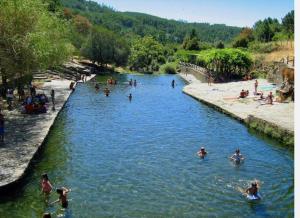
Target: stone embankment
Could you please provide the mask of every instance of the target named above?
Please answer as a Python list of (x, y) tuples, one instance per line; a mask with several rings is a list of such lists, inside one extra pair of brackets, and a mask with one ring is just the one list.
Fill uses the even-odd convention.
[[(47, 95), (50, 101), (47, 113), (34, 115), (26, 114), (21, 114), (19, 107), (12, 111), (4, 111), (3, 113), (5, 117), (5, 142), (0, 144), (0, 191), (5, 191), (12, 187), (23, 178), (31, 163), (34, 157), (42, 146), (56, 118), (72, 92), (69, 88), (69, 86), (72, 80), (62, 78), (57, 75), (54, 78), (52, 74), (51, 78), (46, 78), (37, 90), (37, 93), (43, 93)], [(51, 88), (55, 90), (55, 110), (52, 110), (52, 105), (50, 95)], [(96, 75), (92, 74), (86, 78), (86, 82), (91, 79)]]
[[(210, 86), (206, 83), (202, 83), (190, 74), (181, 74), (179, 75), (190, 84), (184, 87), (183, 92), (202, 102), (215, 108), (243, 122), (248, 126), (261, 132), (279, 141), (283, 144), (288, 146), (293, 147), (294, 143), (294, 102), (282, 103), (274, 102), (273, 105), (268, 104), (264, 101), (259, 100), (259, 97), (253, 95), (255, 80), (236, 82), (213, 84)], [(271, 91), (275, 94), (276, 88), (272, 84), (263, 79), (259, 79), (258, 91), (263, 91), (265, 97)], [(248, 97), (242, 99), (238, 97), (242, 89), (249, 90), (250, 93)]]

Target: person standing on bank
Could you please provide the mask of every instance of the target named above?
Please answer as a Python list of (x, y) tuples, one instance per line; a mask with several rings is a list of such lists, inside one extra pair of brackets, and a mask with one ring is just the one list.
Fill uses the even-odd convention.
[(254, 95), (257, 95), (258, 82), (259, 81), (255, 80), (254, 87), (255, 88)]
[(4, 123), (5, 119), (4, 121), (4, 116), (1, 112), (1, 108), (0, 111), (0, 142), (4, 142)]
[(51, 91), (51, 98), (53, 106), (52, 109), (55, 110), (55, 92), (53, 88)]

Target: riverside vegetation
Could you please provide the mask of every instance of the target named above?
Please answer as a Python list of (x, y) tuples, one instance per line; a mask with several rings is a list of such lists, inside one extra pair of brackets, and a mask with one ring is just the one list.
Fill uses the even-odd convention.
[(142, 72), (150, 72), (163, 71), (167, 73), (173, 73), (177, 71), (178, 63), (184, 61), (196, 64), (214, 70), (216, 79), (223, 80), (239, 79), (251, 71), (253, 64), (260, 61), (261, 57), (256, 57), (256, 53), (267, 53), (276, 50), (283, 41), (293, 41), (294, 33), (294, 11), (289, 12), (280, 22), (276, 19), (268, 18), (256, 22), (253, 28), (242, 28), (216, 24), (212, 25), (205, 23), (189, 23), (182, 21), (169, 20), (145, 14), (130, 12), (119, 12), (107, 6), (90, 1), (76, 0), (2, 0), (0, 4), (0, 71), (4, 86), (8, 81), (18, 79), (21, 83), (21, 78), (30, 78), (33, 71), (42, 70), (61, 64), (70, 57), (76, 55), (90, 59), (93, 63), (103, 66), (121, 66), (126, 69)]

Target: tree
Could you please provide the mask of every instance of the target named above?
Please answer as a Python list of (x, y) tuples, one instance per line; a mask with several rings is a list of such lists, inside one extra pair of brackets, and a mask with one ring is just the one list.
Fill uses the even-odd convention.
[(3, 82), (5, 80), (19, 78), (36, 70), (46, 69), (51, 66), (59, 64), (65, 61), (70, 55), (72, 51), (72, 47), (67, 38), (68, 32), (66, 24), (48, 11), (44, 4), (39, 0), (2, 0), (0, 3), (0, 68)]
[(199, 44), (199, 39), (198, 37), (195, 29), (192, 29), (192, 30), (189, 35), (188, 37), (187, 35), (185, 39), (184, 39), (182, 47), (187, 50), (198, 50), (200, 49)]
[(221, 49), (223, 49), (225, 47), (223, 42), (221, 41), (219, 41), (216, 46), (216, 48)]
[(277, 19), (267, 18), (262, 21), (260, 20), (255, 23), (253, 28), (255, 37), (258, 41), (264, 42), (268, 42), (271, 41), (276, 32), (279, 32), (280, 30), (280, 25)]
[(252, 64), (252, 59), (249, 53), (237, 49), (229, 48), (224, 49), (217, 49), (205, 50), (200, 52), (197, 57), (197, 64), (201, 64), (201, 66), (205, 67), (212, 71), (215, 78), (220, 81), (227, 81), (233, 79), (240, 79), (247, 73), (248, 73), (250, 68)]
[(87, 18), (80, 15), (75, 15), (74, 19), (73, 17), (73, 22), (78, 33), (82, 34), (86, 36), (89, 33), (92, 26), (92, 25)]
[(159, 69), (159, 65), (165, 63), (164, 53), (164, 49), (162, 45), (152, 37), (148, 36), (135, 40), (132, 44), (131, 49), (131, 54), (129, 58), (129, 64), (131, 68), (131, 69), (135, 70), (144, 71), (158, 71)]
[(294, 34), (294, 10), (293, 10), (286, 15), (285, 16), (282, 20), (282, 22), (283, 28), (288, 35), (290, 39)]
[(122, 65), (127, 63), (129, 52), (129, 47), (125, 41), (117, 37), (113, 32), (101, 27), (93, 27), (90, 35), (86, 42), (82, 47), (81, 51), (83, 55), (91, 60), (95, 63), (102, 65), (107, 64), (113, 64)]
[(48, 10), (53, 13), (55, 13), (61, 10), (62, 6), (61, 1), (59, 0), (44, 0), (48, 5)]
[(233, 43), (233, 47), (235, 48), (242, 47), (247, 48), (249, 43), (250, 42), (254, 40), (253, 32), (251, 28), (243, 28), (241, 32), (235, 39)]

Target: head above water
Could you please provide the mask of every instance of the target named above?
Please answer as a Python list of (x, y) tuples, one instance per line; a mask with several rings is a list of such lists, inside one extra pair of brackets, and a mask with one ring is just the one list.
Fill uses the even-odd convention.
[(203, 147), (202, 146), (200, 150), (203, 151), (206, 149)]
[(257, 187), (257, 183), (255, 182), (250, 185), (255, 188)]
[(49, 180), (47, 173), (43, 173), (45, 174), (42, 174), (42, 179)]
[(51, 218), (51, 214), (49, 213), (44, 213), (43, 216), (43, 218)]
[(63, 189), (62, 188), (58, 188), (57, 190), (56, 188), (56, 192), (61, 195), (63, 194)]
[(240, 151), (238, 147), (235, 152), (238, 154), (240, 153)]

